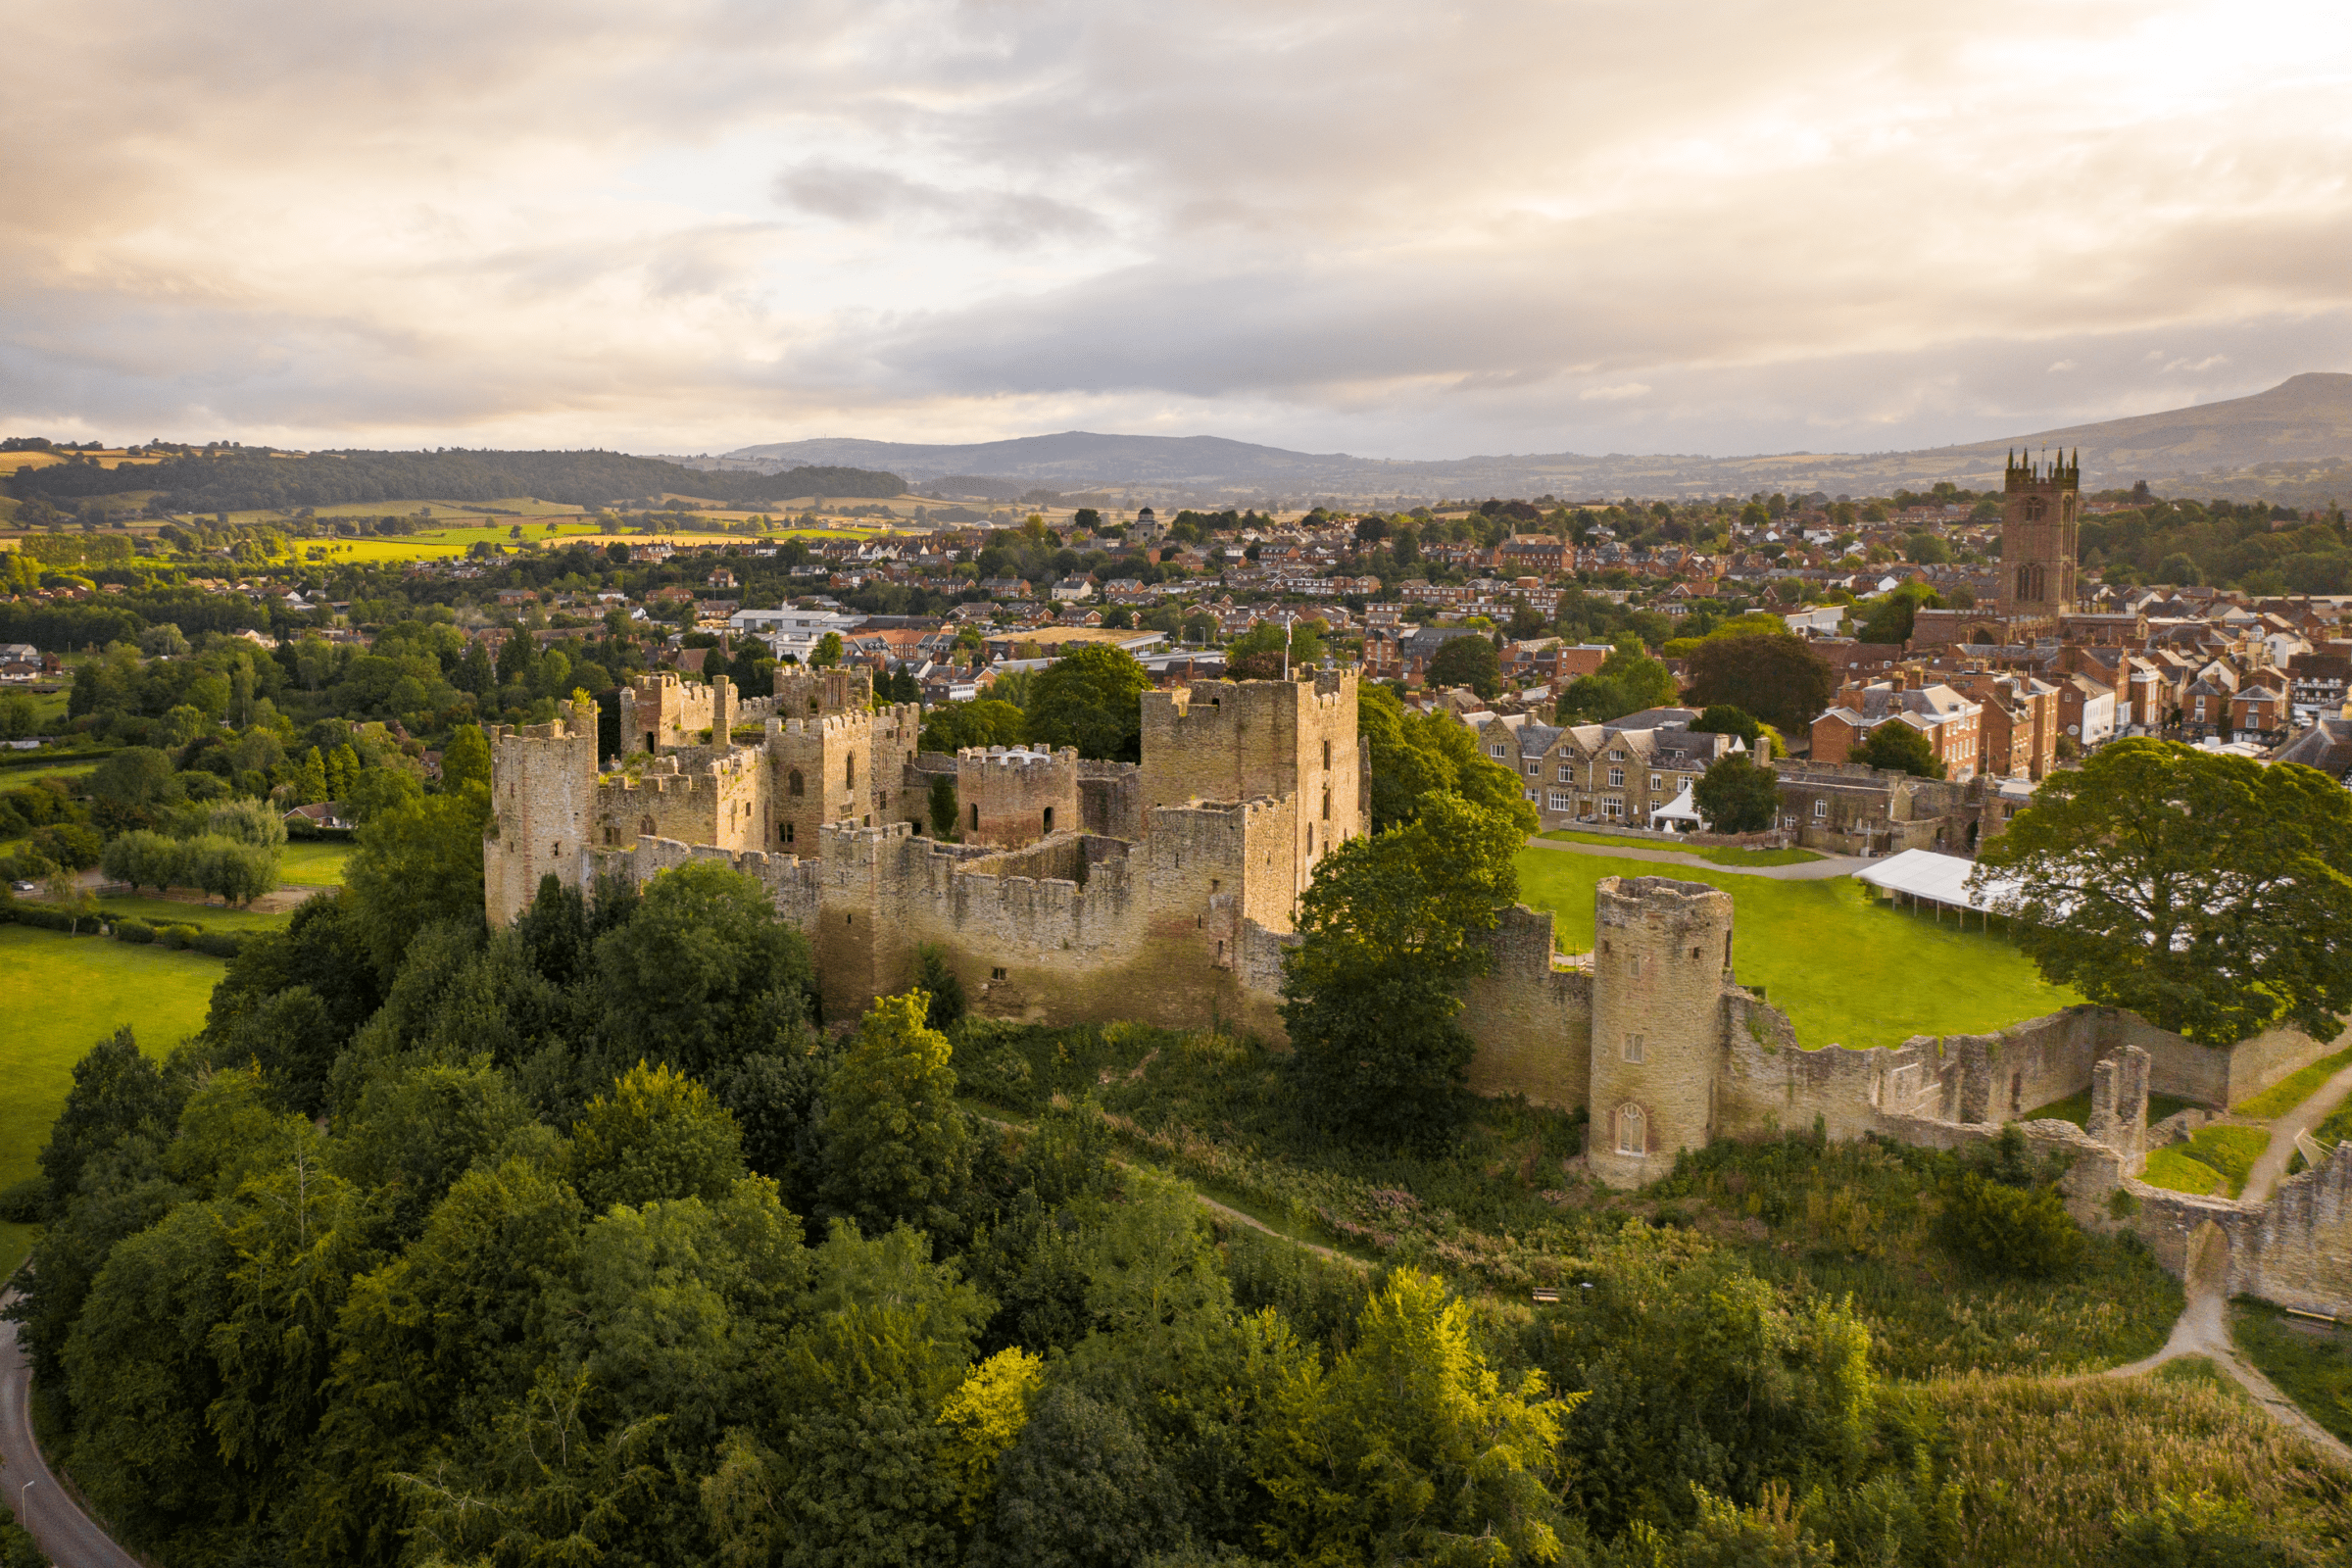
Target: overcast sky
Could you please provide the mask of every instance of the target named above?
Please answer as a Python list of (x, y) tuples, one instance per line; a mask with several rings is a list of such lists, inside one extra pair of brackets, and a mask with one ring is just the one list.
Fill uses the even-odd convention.
[(828, 434), (943, 442), (1080, 429), (1231, 436), (1306, 449), (1423, 459), (1499, 452), (1879, 450), (1982, 438), (2258, 391), (2297, 371), (2352, 368), (2352, 5), (1877, 0), (1555, 3), (829, 0), (775, 5), (612, 0), (0, 4), (12, 70), (0, 128), (0, 431), (345, 445), (550, 445), (692, 452)]

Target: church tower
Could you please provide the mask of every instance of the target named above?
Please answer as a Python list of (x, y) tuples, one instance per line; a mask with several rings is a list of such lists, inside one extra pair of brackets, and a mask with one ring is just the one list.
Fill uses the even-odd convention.
[(2023, 641), (2038, 630), (2056, 634), (2058, 617), (2075, 611), (2079, 522), (2080, 450), (2070, 462), (2063, 450), (2047, 466), (2012, 453), (2005, 469), (1999, 614), (2009, 625), (2009, 641)]

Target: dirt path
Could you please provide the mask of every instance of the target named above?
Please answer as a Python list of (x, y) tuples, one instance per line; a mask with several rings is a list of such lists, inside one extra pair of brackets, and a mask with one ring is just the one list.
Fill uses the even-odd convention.
[[(2344, 1466), (2352, 1467), (2352, 1448), (2317, 1423), (2240, 1355), (2230, 1333), (2228, 1317), (2228, 1243), (2218, 1227), (2209, 1225), (2194, 1242), (2186, 1285), (2187, 1301), (2161, 1350), (2146, 1358), (2108, 1370), (2107, 1377), (2137, 1376), (2179, 1357), (2207, 1356), (2277, 1419)], [(2298, 1133), (2315, 1125), (2352, 1091), (2352, 1066), (2336, 1074), (2293, 1109), (2272, 1122), (2272, 1142), (2250, 1170), (2241, 1202), (2257, 1203), (2266, 1200), (2283, 1172)]]
[(1828, 856), (1818, 861), (1773, 866), (1744, 866), (1717, 864), (1687, 854), (1633, 841), (1622, 847), (1529, 837), (1529, 847), (1613, 858), (1780, 880), (1823, 880), (1849, 873), (1872, 862), (1855, 857)]
[(2352, 1066), (2348, 1066), (2328, 1078), (2315, 1094), (2271, 1123), (2273, 1139), (2250, 1168), (2240, 1200), (2251, 1204), (2266, 1201), (2284, 1175), (2298, 1136), (2313, 1130), (2352, 1093)]

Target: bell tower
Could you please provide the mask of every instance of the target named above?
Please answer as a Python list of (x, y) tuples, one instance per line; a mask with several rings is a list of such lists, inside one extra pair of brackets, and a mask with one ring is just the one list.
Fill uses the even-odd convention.
[(2009, 641), (2019, 641), (2043, 628), (2055, 633), (2058, 618), (2076, 608), (2080, 468), (2079, 448), (2071, 462), (2063, 450), (2047, 465), (2012, 453), (2005, 468), (1999, 614), (2010, 624)]

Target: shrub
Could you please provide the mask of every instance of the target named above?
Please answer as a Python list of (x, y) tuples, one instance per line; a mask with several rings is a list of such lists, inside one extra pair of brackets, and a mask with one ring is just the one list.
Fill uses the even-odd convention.
[(48, 1188), (44, 1177), (35, 1174), (0, 1189), (0, 1223), (31, 1224), (40, 1222), (47, 1200)]
[(1949, 1189), (1940, 1227), (1945, 1245), (1989, 1270), (2045, 1278), (2071, 1268), (2079, 1256), (2083, 1237), (2053, 1187), (2017, 1187), (1972, 1172), (1963, 1172), (1955, 1189)]
[(72, 932), (78, 923), (67, 911), (42, 906), (20, 903), (14, 906), (14, 918), (17, 923), (41, 929)]
[(224, 932), (209, 932), (197, 930), (187, 944), (196, 951), (210, 955), (229, 958), (237, 957), (242, 949), (244, 939), (242, 933)]
[(944, 1033), (952, 1029), (964, 1015), (967, 1005), (966, 997), (960, 981), (947, 961), (944, 951), (935, 944), (922, 944), (917, 949), (918, 964), (916, 985), (928, 998), (926, 1022), (929, 1027)]
[(168, 924), (158, 929), (157, 938), (161, 945), (174, 951), (184, 950), (203, 934), (198, 926), (187, 924)]
[(147, 922), (126, 917), (114, 920), (113, 933), (117, 940), (137, 945), (152, 944), (156, 938), (155, 926)]

